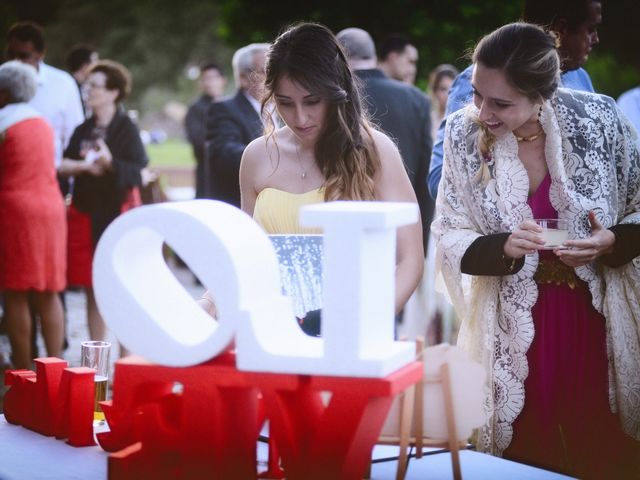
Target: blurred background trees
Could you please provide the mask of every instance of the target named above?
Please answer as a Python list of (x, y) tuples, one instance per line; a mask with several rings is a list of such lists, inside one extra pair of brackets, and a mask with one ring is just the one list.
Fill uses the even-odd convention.
[[(197, 94), (194, 79), (197, 64), (204, 59), (214, 59), (226, 69), (229, 93), (233, 90), (230, 60), (235, 49), (250, 42), (272, 41), (281, 30), (291, 23), (302, 20), (322, 22), (336, 31), (349, 26), (359, 26), (369, 31), (376, 41), (393, 32), (406, 32), (420, 51), (417, 81), (419, 88), (425, 88), (428, 72), (439, 63), (452, 63), (463, 69), (468, 63), (465, 53), (482, 35), (503, 24), (518, 19), (522, 10), (523, 0), (397, 0), (393, 1), (359, 0), (308, 0), (301, 2), (238, 0), (107, 0), (1, 0), (0, 5), (0, 24), (3, 32), (0, 45), (4, 53), (4, 33), (14, 21), (28, 19), (37, 21), (46, 27), (48, 49), (47, 62), (64, 69), (65, 54), (74, 43), (84, 42), (96, 45), (101, 57), (117, 60), (129, 67), (134, 77), (134, 92), (127, 106), (140, 110), (143, 119), (186, 104)], [(639, 56), (633, 22), (640, 10), (636, 0), (603, 1), (603, 24), (600, 29), (600, 44), (594, 51), (586, 66), (598, 91), (616, 97), (623, 91), (640, 83), (638, 76)]]

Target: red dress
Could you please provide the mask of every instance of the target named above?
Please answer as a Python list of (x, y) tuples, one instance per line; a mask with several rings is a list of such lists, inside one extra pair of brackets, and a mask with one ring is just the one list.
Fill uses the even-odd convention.
[(92, 287), (92, 267), (95, 248), (100, 237), (109, 224), (128, 209), (141, 204), (139, 190), (141, 179), (140, 172), (148, 162), (138, 129), (122, 110), (119, 108), (107, 128), (96, 125), (95, 118), (90, 118), (76, 128), (64, 153), (65, 158), (82, 162), (86, 154), (84, 143), (94, 141), (98, 138), (102, 138), (112, 153), (112, 169), (99, 176), (81, 175), (75, 177), (72, 202), (68, 210), (68, 262), (67, 281), (70, 286)]
[[(72, 202), (67, 211), (67, 221), (69, 230), (67, 255), (68, 259), (67, 281), (70, 286), (87, 287), (92, 287), (92, 269), (95, 246), (92, 234), (91, 216), (78, 210)], [(142, 204), (139, 189), (135, 187), (128, 192), (124, 202), (121, 207), (122, 213)]]
[(53, 131), (43, 118), (28, 118), (9, 127), (0, 138), (0, 290), (10, 290), (63, 291), (66, 284), (66, 225), (64, 203), (55, 174)]

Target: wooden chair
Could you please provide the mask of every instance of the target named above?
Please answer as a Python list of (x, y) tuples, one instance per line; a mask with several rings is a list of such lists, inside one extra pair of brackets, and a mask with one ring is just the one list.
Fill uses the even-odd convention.
[[(445, 361), (440, 369), (440, 376), (436, 379), (423, 379), (414, 387), (412, 387), (399, 396), (399, 427), (397, 435), (382, 435), (377, 443), (388, 445), (399, 445), (400, 452), (396, 474), (396, 479), (401, 480), (405, 478), (408, 465), (408, 454), (410, 446), (414, 446), (416, 451), (415, 457), (420, 459), (423, 455), (423, 447), (441, 447), (449, 450), (451, 454), (452, 469), (455, 480), (461, 480), (459, 451), (467, 446), (467, 442), (458, 440), (449, 366)], [(424, 401), (424, 386), (428, 383), (441, 383), (448, 436), (446, 440), (428, 438), (423, 435)], [(416, 342), (416, 355), (418, 359), (422, 360), (424, 349), (424, 342), (420, 337)]]

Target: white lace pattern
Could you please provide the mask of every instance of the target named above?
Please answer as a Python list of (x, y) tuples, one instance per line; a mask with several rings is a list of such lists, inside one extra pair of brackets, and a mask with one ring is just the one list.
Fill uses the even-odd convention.
[[(477, 442), (479, 451), (500, 455), (512, 441), (512, 423), (522, 410), (525, 401), (524, 382), (528, 374), (527, 352), (535, 334), (531, 310), (537, 299), (537, 287), (533, 279), (538, 263), (538, 254), (526, 256), (524, 267), (516, 274), (499, 277), (483, 276), (472, 277), (470, 289), (460, 270), (461, 259), (468, 248), (478, 236), (511, 231), (525, 219), (533, 218), (527, 202), (529, 183), (528, 176), (518, 156), (518, 146), (514, 134), (507, 134), (496, 141), (487, 160), (478, 153), (478, 127), (473, 118), (479, 111), (471, 105), (450, 117), (445, 137), (443, 170), (432, 231), (438, 243), (438, 264), (457, 312), (463, 321), (457, 342), (489, 371), (486, 406), (491, 420), (480, 430)], [(545, 154), (551, 178), (550, 199), (560, 218), (567, 220), (570, 238), (587, 238), (592, 234), (586, 213), (592, 209), (605, 228), (621, 223), (640, 223), (640, 162), (629, 124), (609, 97), (570, 90), (560, 89), (552, 100), (544, 102), (540, 121), (546, 134)], [(609, 395), (612, 410), (619, 412), (624, 431), (640, 440), (640, 257), (619, 268), (609, 268), (596, 262), (576, 269), (577, 275), (588, 284), (595, 308), (605, 316), (609, 365)]]

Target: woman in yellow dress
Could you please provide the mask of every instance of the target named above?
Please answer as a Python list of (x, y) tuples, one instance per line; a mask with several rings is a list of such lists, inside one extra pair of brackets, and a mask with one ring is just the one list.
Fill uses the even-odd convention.
[[(416, 199), (398, 150), (393, 141), (370, 125), (363, 109), (357, 87), (342, 50), (334, 35), (324, 25), (303, 23), (291, 27), (278, 37), (269, 50), (266, 68), (265, 90), (262, 103), (264, 116), (271, 125), (266, 134), (249, 144), (243, 154), (240, 169), (241, 207), (261, 224), (267, 233), (316, 233), (300, 228), (298, 222), (298, 209), (303, 205), (335, 200), (372, 200), (415, 203)], [(423, 268), (422, 226), (418, 223), (400, 228), (397, 235), (396, 291), (396, 312), (400, 312), (420, 280)], [(285, 125), (277, 130), (271, 121), (273, 105)]]
[[(301, 228), (298, 222), (298, 209), (304, 205), (336, 200), (372, 200), (417, 203), (397, 147), (391, 139), (371, 126), (363, 109), (357, 86), (340, 45), (331, 31), (319, 24), (302, 23), (291, 27), (278, 37), (269, 50), (267, 59), (265, 87), (262, 104), (263, 116), (269, 123), (266, 134), (249, 144), (243, 154), (240, 171), (241, 207), (270, 234), (319, 233), (317, 231)], [(416, 224), (399, 228), (397, 236), (396, 285), (395, 303), (396, 312), (400, 312), (418, 284), (423, 271), (422, 225)], [(200, 303), (215, 317), (215, 308), (208, 292)], [(284, 123), (283, 127), (276, 129), (273, 120), (273, 105)]]

